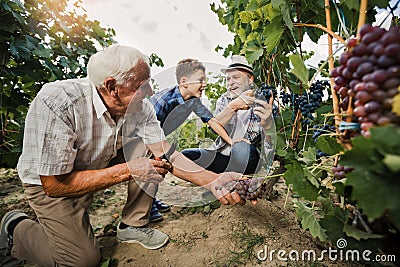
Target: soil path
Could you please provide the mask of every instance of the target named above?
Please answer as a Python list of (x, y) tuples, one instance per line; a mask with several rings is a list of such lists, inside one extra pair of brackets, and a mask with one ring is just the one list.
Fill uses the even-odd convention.
[[(96, 194), (91, 208), (90, 215), (92, 224), (101, 246), (101, 250), (105, 260), (102, 266), (188, 266), (192, 267), (201, 266), (351, 266), (342, 262), (334, 262), (313, 260), (309, 261), (286, 261), (278, 260), (277, 251), (282, 249), (288, 253), (294, 250), (298, 251), (300, 260), (302, 251), (307, 250), (315, 250), (317, 258), (327, 245), (321, 243), (300, 227), (295, 215), (291, 201), (290, 192), (286, 202), (287, 188), (283, 181), (279, 181), (274, 188), (272, 199), (259, 201), (257, 205), (252, 205), (248, 203), (243, 206), (221, 206), (215, 209), (215, 205), (208, 205), (195, 208), (188, 208), (172, 207), (171, 211), (164, 214), (164, 221), (150, 225), (170, 235), (170, 242), (164, 247), (158, 250), (148, 250), (137, 244), (126, 244), (117, 242), (115, 236), (115, 230), (125, 198), (126, 185), (117, 185)], [(34, 218), (34, 214), (25, 201), (19, 181), (14, 170), (0, 169), (0, 217), (8, 210), (18, 208), (24, 210)], [(266, 248), (269, 255), (272, 250), (276, 251), (271, 258), (261, 261), (257, 259), (257, 253)], [(34, 265), (26, 263), (25, 267)], [(265, 256), (263, 251), (259, 256)]]

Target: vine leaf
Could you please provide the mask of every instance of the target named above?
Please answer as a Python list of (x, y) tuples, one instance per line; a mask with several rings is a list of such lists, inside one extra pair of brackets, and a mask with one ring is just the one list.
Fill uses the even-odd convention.
[(319, 189), (310, 182), (305, 175), (304, 172), (302, 165), (296, 161), (292, 160), (292, 164), (287, 165), (286, 167), (287, 169), (284, 175), (287, 184), (292, 184), (293, 186), (293, 190), (303, 197), (304, 199), (311, 200), (317, 200), (318, 196), (318, 191)]
[(301, 161), (307, 164), (308, 165), (313, 164), (311, 163), (315, 162), (317, 153), (315, 148), (313, 147), (308, 147), (308, 150), (304, 151), (303, 153), (303, 157), (298, 160)]
[(318, 237), (321, 241), (325, 241), (327, 238), (326, 230), (322, 228), (317, 219), (312, 209), (306, 206), (303, 202), (297, 201), (295, 201), (295, 206), (296, 204), (297, 208), (296, 212), (298, 217), (301, 218), (301, 224), (303, 229), (309, 229), (310, 233), (315, 237)]
[(398, 155), (388, 154), (384, 157), (383, 161), (384, 163), (391, 171), (395, 172), (399, 172), (400, 170), (400, 156)]
[(316, 188), (319, 188), (320, 184), (318, 180), (313, 174), (312, 172), (307, 169), (304, 169), (305, 175), (305, 176), (309, 182), (310, 181)]
[(370, 129), (371, 133), (371, 137), (367, 139), (360, 136), (353, 139), (353, 148), (345, 153), (340, 160), (340, 164), (344, 166), (350, 166), (355, 169), (347, 175), (346, 185), (352, 186), (352, 199), (356, 200), (358, 207), (362, 209), (364, 214), (371, 220), (376, 219), (386, 214), (396, 226), (400, 228), (400, 198), (397, 196), (400, 189), (399, 171), (394, 171), (387, 167), (386, 163), (382, 162), (390, 154), (386, 161), (394, 156), (399, 157), (400, 143), (398, 138), (400, 129), (393, 127), (377, 127)]
[(355, 227), (345, 223), (343, 231), (347, 236), (352, 237), (357, 240), (359, 241), (362, 239), (381, 238), (383, 237), (383, 235), (368, 233), (359, 229), (355, 228)]
[(345, 0), (347, 1), (343, 1), (343, 4), (347, 6), (347, 8), (356, 10), (357, 11), (359, 10), (360, 4), (358, 0)]
[(298, 78), (305, 84), (309, 83), (308, 82), (309, 75), (308, 70), (305, 65), (300, 55), (296, 53), (297, 54), (293, 54), (289, 57), (291, 62), (293, 66), (293, 68), (290, 72), (292, 73)]
[(264, 39), (264, 44), (266, 48), (266, 53), (269, 54), (277, 47), (280, 41), (284, 31), (284, 27), (282, 23), (281, 17), (277, 16), (279, 17), (276, 17), (265, 27), (263, 31), (263, 35), (266, 36), (265, 41)]
[(326, 136), (322, 135), (323, 136), (318, 137), (316, 141), (316, 147), (322, 151), (327, 154), (332, 155), (339, 153), (343, 149), (341, 145), (338, 143), (336, 138), (330, 136)]
[(243, 11), (239, 13), (239, 16), (242, 22), (243, 23), (247, 24), (251, 22), (253, 19), (253, 15), (252, 13), (254, 12), (245, 11)]
[(264, 51), (264, 50), (261, 43), (260, 44), (259, 36), (257, 33), (253, 32), (254, 33), (249, 34), (246, 41), (244, 48), (245, 53), (246, 57), (250, 64), (257, 60), (263, 55)]
[(246, 42), (245, 41), (247, 37), (247, 33), (245, 29), (243, 28), (239, 28), (237, 31), (237, 33), (239, 37), (242, 42)]

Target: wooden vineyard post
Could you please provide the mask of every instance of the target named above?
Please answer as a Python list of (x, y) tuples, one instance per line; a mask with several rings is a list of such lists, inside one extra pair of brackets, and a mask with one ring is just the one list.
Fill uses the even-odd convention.
[(357, 34), (357, 38), (361, 37), (360, 36), (360, 31), (361, 27), (365, 24), (366, 18), (367, 8), (368, 4), (368, 0), (361, 0), (360, 3), (359, 18), (358, 23)]
[[(339, 104), (339, 100), (335, 90), (334, 89), (334, 78), (330, 77), (331, 88), (331, 92), (333, 103), (334, 118), (335, 122), (336, 133), (339, 134), (339, 125), (341, 120)], [(332, 39), (331, 35), (328, 35), (328, 48), (329, 58), (328, 60), (329, 68), (330, 73), (334, 67), (333, 50), (332, 43)], [(327, 28), (330, 32), (332, 29), (330, 13), (330, 5), (329, 0), (325, 0), (325, 4), (326, 22)]]

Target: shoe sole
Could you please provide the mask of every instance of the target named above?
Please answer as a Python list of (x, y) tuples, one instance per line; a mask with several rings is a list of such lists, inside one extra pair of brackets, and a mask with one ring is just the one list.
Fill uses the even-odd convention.
[(168, 209), (158, 209), (158, 211), (162, 213), (168, 212), (172, 209), (170, 208), (166, 208)]
[(148, 246), (139, 241), (135, 240), (123, 240), (117, 237), (117, 241), (118, 240), (122, 243), (128, 243), (132, 244), (136, 243), (141, 245), (142, 246), (147, 249), (154, 250), (158, 249), (162, 247), (169, 241), (169, 237), (168, 237), (160, 244), (156, 246)]
[(150, 223), (159, 222), (163, 220), (163, 217), (158, 217), (160, 218), (153, 219), (149, 219), (149, 221)]
[(14, 210), (7, 212), (3, 217), (0, 224), (0, 249), (4, 249), (8, 247), (8, 234), (6, 230), (6, 220), (14, 220), (21, 217), (25, 217), (28, 218), (26, 214), (21, 210)]

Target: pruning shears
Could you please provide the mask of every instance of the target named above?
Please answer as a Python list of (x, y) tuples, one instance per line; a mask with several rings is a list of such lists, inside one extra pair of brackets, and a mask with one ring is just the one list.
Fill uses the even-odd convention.
[(176, 149), (176, 143), (173, 143), (167, 152), (159, 157), (154, 157), (154, 160), (161, 161), (164, 159), (168, 162), (171, 162), (169, 161), (171, 156), (175, 151)]

